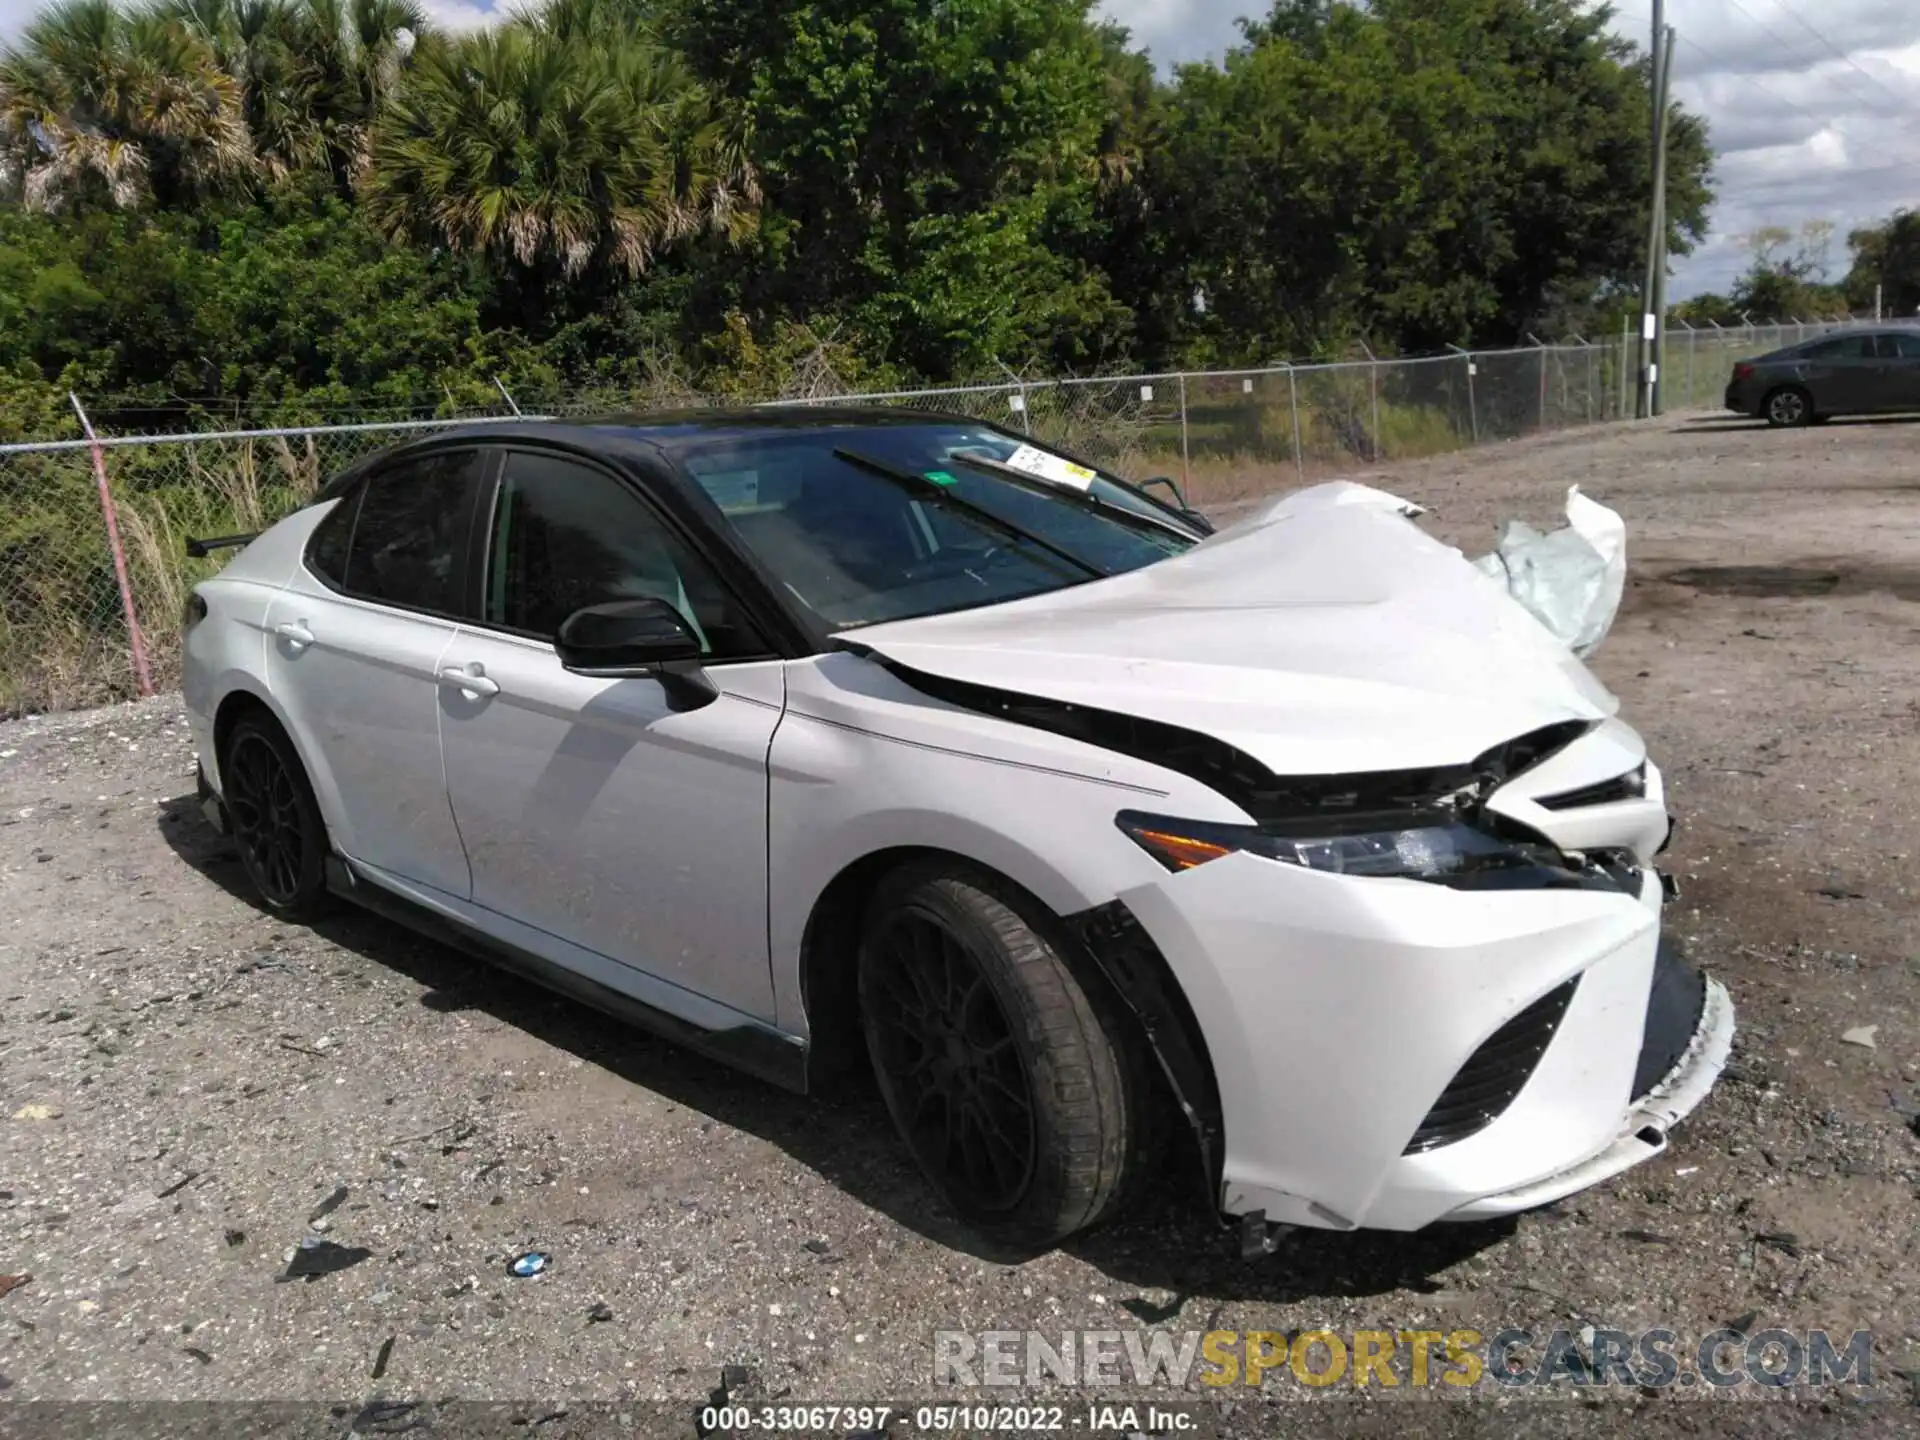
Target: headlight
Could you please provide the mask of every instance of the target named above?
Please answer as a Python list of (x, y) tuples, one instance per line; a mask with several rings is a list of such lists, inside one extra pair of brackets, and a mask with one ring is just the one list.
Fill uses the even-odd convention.
[(1463, 888), (1588, 888), (1637, 890), (1638, 876), (1625, 876), (1616, 856), (1568, 855), (1540, 836), (1481, 814), (1476, 824), (1432, 815), (1410, 816), (1398, 825), (1388, 816), (1353, 816), (1345, 823), (1330, 823), (1324, 816), (1292, 826), (1249, 826), (1190, 821), (1129, 811), (1117, 815), (1118, 827), (1170, 871), (1182, 871), (1238, 851), (1310, 869), (1353, 876), (1407, 878)]

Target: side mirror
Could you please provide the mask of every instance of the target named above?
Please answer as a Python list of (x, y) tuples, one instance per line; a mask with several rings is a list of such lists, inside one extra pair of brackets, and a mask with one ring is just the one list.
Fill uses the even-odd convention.
[(597, 604), (572, 613), (560, 626), (553, 646), (566, 670), (593, 676), (617, 677), (653, 674), (665, 663), (699, 659), (702, 647), (679, 612), (663, 599), (646, 598)]

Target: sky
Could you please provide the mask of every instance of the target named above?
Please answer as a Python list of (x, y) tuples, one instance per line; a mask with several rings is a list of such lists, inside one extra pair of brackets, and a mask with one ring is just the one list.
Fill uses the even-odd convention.
[[(1670, 294), (1675, 301), (1704, 290), (1724, 290), (1748, 261), (1740, 239), (1761, 225), (1798, 229), (1810, 221), (1833, 221), (1832, 272), (1836, 280), (1847, 268), (1846, 232), (1903, 206), (1920, 206), (1920, 0), (1668, 0), (1666, 20), (1679, 31), (1674, 84), (1677, 99), (1708, 121), (1716, 151), (1717, 199), (1708, 240), (1691, 256), (1678, 258)], [(1124, 24), (1164, 69), (1184, 61), (1217, 58), (1238, 39), (1235, 17), (1264, 9), (1264, 0), (1100, 0), (1101, 11)], [(486, 23), (492, 11), (478, 0), (425, 0), (440, 23), (460, 30)], [(1616, 0), (1614, 27), (1643, 46), (1650, 40), (1650, 0)], [(39, 0), (0, 0), (0, 41), (18, 30)]]

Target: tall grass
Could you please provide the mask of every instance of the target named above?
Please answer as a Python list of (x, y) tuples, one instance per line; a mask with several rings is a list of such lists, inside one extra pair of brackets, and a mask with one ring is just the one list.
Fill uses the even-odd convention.
[[(130, 639), (88, 456), (79, 452), (0, 458), (0, 717), (105, 703), (138, 693)], [(217, 571), (228, 556), (194, 560), (184, 550), (188, 536), (256, 532), (306, 502), (343, 454), (308, 437), (301, 440), (236, 441), (189, 447), (120, 448), (107, 452), (116, 519), (127, 560), (129, 582), (155, 688), (172, 688), (179, 676), (180, 621), (191, 586)]]

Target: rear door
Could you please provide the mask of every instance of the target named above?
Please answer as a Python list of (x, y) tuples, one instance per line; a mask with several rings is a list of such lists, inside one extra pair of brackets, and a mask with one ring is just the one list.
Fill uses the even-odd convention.
[(268, 682), (309, 761), (334, 844), (351, 858), (461, 899), (469, 893), (468, 867), (448, 799), (440, 755), (438, 667), (456, 632), (467, 581), (467, 550), (488, 454), (471, 446), (406, 457), (373, 472), (316, 528), (302, 566), (267, 611)]
[[(652, 976), (754, 1017), (773, 1019), (767, 907), (768, 751), (784, 706), (784, 670), (713, 566), (626, 479), (577, 454), (514, 448), (506, 452), (487, 526), (479, 623), (463, 627), (443, 659), (439, 707), (448, 787), (472, 869), (472, 902), (616, 963), (583, 970), (594, 978), (657, 1004), (638, 976)], [(703, 643), (702, 671), (720, 693), (702, 703), (652, 677), (598, 678), (567, 672), (553, 649), (553, 637), (566, 616), (591, 604), (654, 596), (676, 606)]]
[(1912, 412), (1920, 411), (1920, 332), (1897, 332), (1879, 336), (1882, 372), (1883, 400), (1880, 408), (1891, 411)]

